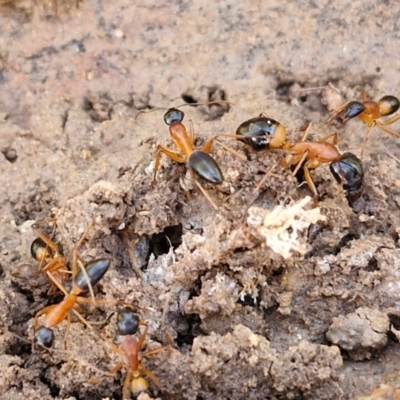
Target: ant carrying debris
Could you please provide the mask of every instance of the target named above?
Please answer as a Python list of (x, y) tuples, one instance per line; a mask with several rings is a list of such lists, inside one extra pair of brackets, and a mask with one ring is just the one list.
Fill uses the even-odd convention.
[(400, 115), (397, 115), (383, 122), (379, 121), (381, 117), (392, 115), (394, 113), (400, 108), (400, 102), (397, 97), (389, 95), (384, 96), (377, 102), (372, 101), (367, 99), (366, 93), (363, 90), (362, 95), (362, 102), (356, 101), (351, 101), (343, 104), (333, 111), (330, 115), (327, 122), (330, 124), (336, 119), (340, 120), (344, 124), (350, 119), (356, 117), (370, 128), (365, 138), (361, 153), (362, 156), (369, 137), (374, 127), (377, 126), (384, 131), (394, 136), (400, 137), (400, 134), (387, 127), (400, 119)]
[[(142, 391), (149, 389), (150, 385), (146, 377), (150, 379), (160, 390), (168, 396), (174, 399), (179, 398), (165, 390), (160, 380), (148, 369), (143, 366), (141, 362), (142, 359), (168, 349), (171, 346), (165, 346), (145, 352), (141, 352), (147, 335), (148, 327), (146, 323), (140, 320), (138, 315), (128, 308), (119, 312), (117, 316), (117, 327), (118, 335), (123, 336), (123, 341), (119, 347), (102, 334), (101, 336), (111, 348), (111, 349), (125, 358), (125, 362), (121, 362), (110, 371), (106, 376), (113, 376), (125, 366), (127, 371), (123, 387), (123, 400), (129, 400), (132, 394), (137, 394)], [(136, 339), (134, 335), (138, 332), (140, 326), (144, 326), (144, 330), (139, 339)], [(89, 382), (96, 383), (104, 379), (102, 378), (89, 379)]]

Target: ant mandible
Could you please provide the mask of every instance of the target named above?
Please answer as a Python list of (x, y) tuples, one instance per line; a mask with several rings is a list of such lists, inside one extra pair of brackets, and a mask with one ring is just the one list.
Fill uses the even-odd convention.
[[(190, 127), (189, 132), (182, 122), (185, 114), (180, 110), (176, 108), (171, 108), (165, 113), (164, 118), (165, 123), (169, 126), (169, 132), (177, 151), (172, 150), (162, 145), (158, 145), (156, 154), (153, 183), (156, 179), (156, 175), (160, 165), (161, 154), (164, 154), (173, 160), (179, 163), (186, 163), (191, 172), (207, 182), (214, 184), (221, 184), (223, 181), (223, 175), (216, 161), (210, 155), (213, 143), (217, 142), (225, 149), (244, 161), (247, 160), (243, 156), (216, 139), (220, 135), (216, 135), (208, 140), (201, 149), (194, 149), (194, 133), (192, 121)], [(215, 209), (218, 210), (218, 208), (205, 191), (201, 184), (195, 180), (196, 184)]]
[(383, 96), (378, 102), (367, 100), (366, 92), (362, 91), (362, 102), (355, 101), (351, 101), (343, 104), (333, 111), (330, 115), (327, 122), (330, 124), (336, 119), (340, 119), (343, 125), (351, 118), (357, 117), (370, 128), (365, 138), (361, 153), (362, 156), (369, 137), (374, 127), (377, 126), (384, 131), (394, 136), (400, 137), (400, 134), (387, 127), (400, 119), (400, 115), (397, 115), (383, 122), (379, 120), (381, 117), (388, 116), (396, 112), (400, 107), (400, 102), (398, 98), (390, 95)]
[[(165, 390), (160, 380), (149, 370), (142, 366), (141, 359), (160, 352), (169, 348), (169, 346), (166, 346), (145, 352), (140, 353), (143, 346), (147, 335), (148, 327), (146, 323), (140, 321), (139, 316), (131, 310), (128, 309), (118, 312), (117, 319), (117, 329), (118, 335), (123, 336), (123, 341), (119, 347), (102, 334), (100, 335), (115, 352), (125, 357), (126, 361), (120, 363), (111, 370), (107, 375), (113, 376), (126, 365), (127, 373), (124, 381), (123, 390), (123, 400), (129, 400), (131, 394), (137, 394), (142, 391), (147, 390), (150, 386), (149, 382), (144, 376), (146, 376), (161, 390), (167, 395), (172, 398), (177, 399), (177, 397)], [(138, 341), (134, 335), (139, 331), (139, 326), (145, 327)], [(89, 379), (89, 382), (94, 383), (102, 380), (103, 378)]]

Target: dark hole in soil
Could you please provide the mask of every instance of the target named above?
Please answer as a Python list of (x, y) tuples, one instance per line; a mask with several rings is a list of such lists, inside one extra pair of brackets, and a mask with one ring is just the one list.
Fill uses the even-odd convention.
[(189, 94), (187, 94), (183, 93), (181, 96), (182, 100), (186, 103), (190, 105), (191, 104), (199, 103), (198, 102), (198, 100), (194, 98), (194, 97)]
[(157, 257), (163, 254), (167, 254), (172, 246), (173, 249), (176, 249), (182, 242), (183, 229), (182, 224), (177, 224), (179, 225), (166, 227), (161, 233), (155, 234), (150, 238), (149, 243), (149, 254), (153, 253)]
[(394, 313), (388, 313), (388, 315), (390, 322), (394, 329), (399, 330), (400, 330), (400, 314)]
[(49, 388), (50, 392), (53, 397), (58, 397), (60, 393), (60, 388), (56, 387), (53, 382), (45, 376), (45, 370), (43, 370), (42, 373), (39, 378), (42, 383)]
[[(32, 344), (20, 339), (19, 338), (18, 336), (23, 336), (18, 334), (20, 333), (15, 333), (15, 336), (12, 342), (8, 348), (6, 352), (6, 354), (18, 356), (22, 357), (28, 354), (28, 355), (32, 353)], [(9, 333), (13, 334), (13, 331)]]
[(287, 81), (289, 82), (282, 82), (277, 85), (275, 89), (277, 94), (278, 98), (283, 101), (288, 101), (289, 99), (290, 89), (293, 85), (296, 82), (292, 81)]
[(368, 263), (368, 264), (364, 270), (372, 272), (374, 271), (378, 271), (379, 269), (377, 259), (375, 257), (371, 257), (371, 258)]
[(14, 163), (17, 159), (18, 158), (17, 151), (13, 148), (7, 147), (9, 148), (6, 148), (1, 151), (4, 156), (8, 162), (9, 161), (10, 163)]
[(186, 320), (188, 324), (189, 328), (188, 330), (184, 332), (178, 333), (176, 340), (178, 347), (183, 347), (181, 346), (187, 345), (192, 346), (194, 338), (198, 336), (203, 333), (203, 332), (200, 327), (201, 321), (200, 316), (197, 314), (192, 314), (188, 315)]
[(350, 233), (342, 237), (339, 243), (336, 247), (333, 252), (334, 255), (336, 255), (340, 253), (342, 248), (343, 248), (351, 241), (357, 239), (357, 236), (353, 234)]
[(244, 306), (257, 307), (259, 304), (259, 296), (256, 297), (256, 298), (250, 295), (249, 293), (238, 299), (238, 304), (240, 304)]

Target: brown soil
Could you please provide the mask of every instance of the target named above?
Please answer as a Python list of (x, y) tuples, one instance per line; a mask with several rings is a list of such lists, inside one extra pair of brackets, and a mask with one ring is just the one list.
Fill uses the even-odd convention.
[[(399, 399), (400, 376), (400, 293), (400, 199), (399, 138), (374, 130), (362, 159), (365, 171), (364, 194), (351, 208), (326, 164), (311, 173), (320, 195), (319, 209), (312, 209), (306, 184), (301, 186), (289, 171), (277, 167), (248, 212), (246, 206), (265, 171), (284, 157), (282, 151), (257, 152), (234, 140), (224, 141), (248, 159), (245, 163), (216, 145), (212, 153), (226, 177), (221, 186), (204, 185), (221, 210), (217, 212), (195, 186), (185, 167), (163, 157), (156, 185), (151, 185), (156, 144), (172, 145), (161, 111), (135, 117), (140, 110), (225, 98), (235, 105), (185, 107), (185, 124), (192, 120), (199, 144), (214, 134), (234, 133), (238, 124), (263, 112), (282, 123), (295, 140), (299, 129), (312, 120), (312, 136), (319, 139), (333, 130), (326, 123), (329, 112), (342, 102), (357, 99), (363, 89), (375, 100), (387, 94), (400, 95), (398, 56), (400, 6), (372, 1), (262, 2), (149, 1), (137, 6), (130, 0), (73, 2), (33, 2), (26, 0), (0, 1), (0, 210), (0, 399), (121, 399), (125, 372), (89, 384), (122, 360), (95, 331), (100, 330), (117, 344), (115, 306), (81, 310), (89, 321), (104, 321), (92, 331), (76, 320), (71, 325), (67, 350), (63, 349), (64, 322), (55, 329), (56, 342), (51, 353), (32, 350), (34, 315), (44, 307), (61, 300), (48, 294), (49, 285), (44, 275), (29, 281), (12, 276), (23, 263), (22, 273), (38, 267), (29, 255), (33, 222), (57, 217), (56, 242), (68, 254), (92, 220), (94, 225), (78, 253), (83, 260), (104, 256), (112, 258), (112, 267), (95, 290), (97, 298), (132, 302), (150, 328), (146, 348), (155, 348), (172, 338), (173, 347), (143, 361), (169, 392), (185, 399)], [(340, 135), (339, 149), (358, 154), (368, 128), (355, 119), (344, 127), (334, 124)], [(137, 279), (128, 250), (134, 251), (142, 267), (142, 279)], [(154, 385), (140, 399), (167, 397)], [(133, 245), (129, 250), (123, 239), (123, 231)], [(270, 218), (269, 213), (280, 205), (282, 209)], [(51, 226), (43, 224), (43, 232), (51, 234)], [(191, 191), (192, 201), (187, 200), (184, 189)]]

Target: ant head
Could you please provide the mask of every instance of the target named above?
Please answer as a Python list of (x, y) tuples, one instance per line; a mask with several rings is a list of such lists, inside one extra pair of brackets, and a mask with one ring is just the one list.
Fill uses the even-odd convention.
[(128, 309), (125, 309), (125, 310), (118, 312), (117, 319), (118, 334), (121, 335), (133, 335), (138, 331), (140, 320), (139, 321), (139, 316), (132, 311)]
[(184, 117), (184, 113), (176, 108), (170, 108), (164, 115), (164, 122), (168, 125), (170, 126), (171, 125), (174, 123), (179, 123), (183, 121)]
[[(96, 285), (102, 278), (107, 271), (110, 265), (111, 261), (110, 259), (98, 259), (90, 262), (86, 267), (86, 274), (81, 270), (74, 278), (73, 283), (75, 285), (84, 292), (89, 291), (89, 284), (92, 286)], [(87, 282), (86, 275), (89, 276), (89, 282)]]
[(36, 238), (32, 243), (30, 249), (32, 257), (38, 261), (39, 261), (47, 263), (47, 262), (51, 261), (52, 257), (51, 251), (44, 241), (40, 238)]
[(54, 334), (52, 330), (43, 326), (41, 326), (35, 331), (34, 338), (34, 343), (40, 347), (45, 348), (49, 348), (52, 346), (54, 339)]
[(281, 148), (286, 139), (286, 130), (284, 126), (274, 119), (268, 117), (262, 113), (259, 117), (253, 118), (244, 122), (237, 128), (236, 133), (238, 135), (242, 135), (245, 139), (243, 140), (255, 150), (259, 150), (267, 148)]
[(385, 116), (390, 115), (396, 112), (400, 107), (400, 103), (399, 99), (394, 96), (388, 95), (386, 95), (381, 98), (378, 103), (379, 108), (381, 116)]
[(131, 382), (131, 392), (134, 394), (138, 393), (145, 390), (149, 389), (149, 383), (144, 377), (138, 376), (140, 377), (134, 378)]
[(345, 124), (348, 120), (357, 116), (362, 113), (365, 109), (365, 108), (364, 104), (356, 101), (352, 101), (347, 104), (347, 105), (338, 115), (337, 117), (342, 120), (342, 123)]

